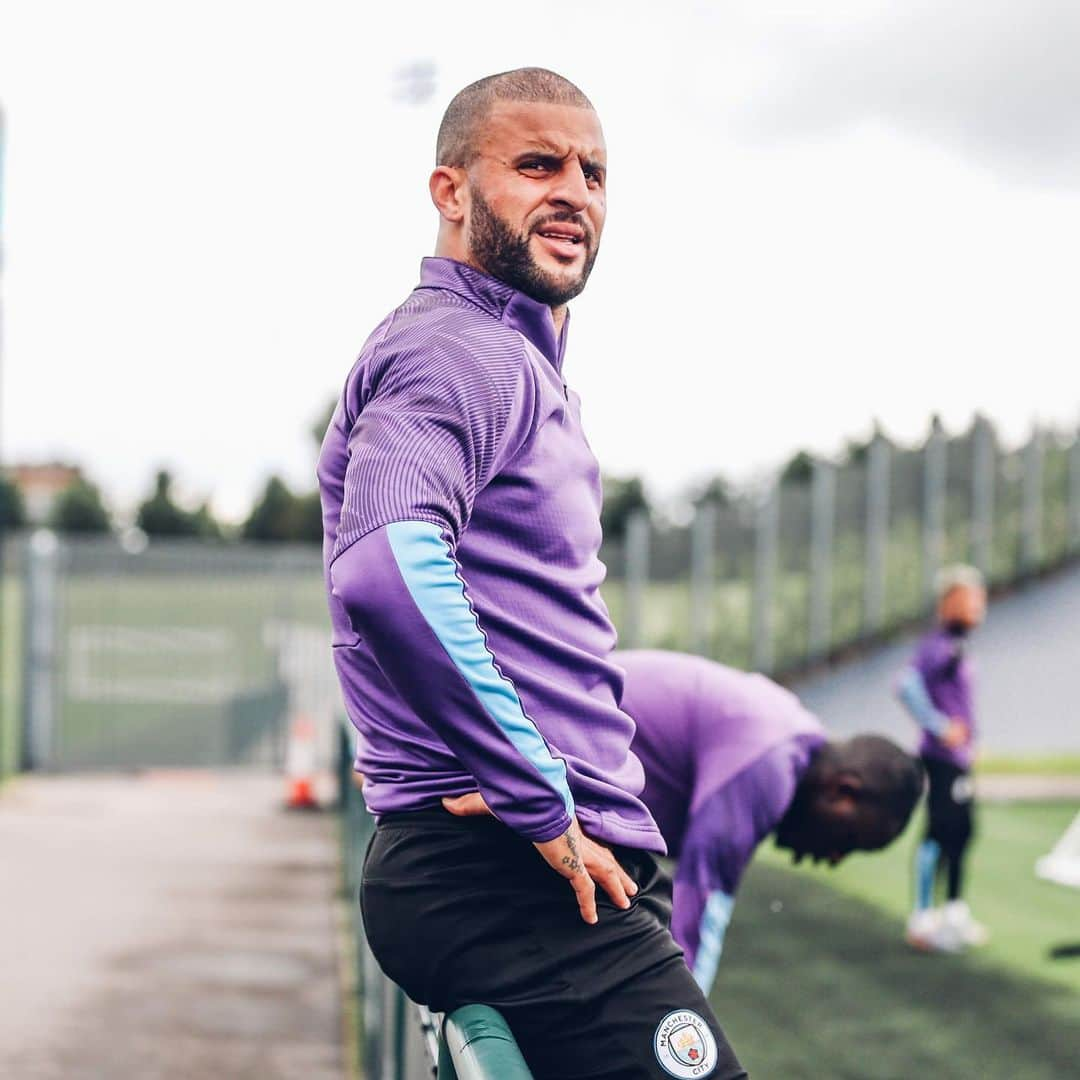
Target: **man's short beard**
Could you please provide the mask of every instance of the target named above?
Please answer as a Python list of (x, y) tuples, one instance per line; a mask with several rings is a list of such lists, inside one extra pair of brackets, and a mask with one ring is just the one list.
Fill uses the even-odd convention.
[[(537, 301), (553, 307), (562, 306), (582, 292), (590, 274), (597, 254), (595, 247), (587, 251), (584, 265), (578, 278), (568, 282), (556, 279), (537, 264), (529, 247), (531, 233), (517, 235), (504, 220), (500, 218), (475, 188), (472, 194), (472, 211), (468, 239), (470, 257), (481, 269)], [(547, 221), (580, 220), (577, 214), (553, 214)]]

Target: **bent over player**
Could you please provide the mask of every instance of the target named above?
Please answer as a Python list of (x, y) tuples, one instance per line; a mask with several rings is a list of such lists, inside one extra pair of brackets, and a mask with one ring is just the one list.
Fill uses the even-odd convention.
[[(665, 843), (639, 795), (645, 779), (630, 746), (634, 722), (617, 706), (622, 674), (609, 658), (616, 636), (600, 595), (600, 472), (582, 431), (578, 398), (566, 382), (567, 303), (586, 286), (605, 222), (606, 150), (598, 116), (579, 88), (549, 70), (524, 69), (479, 80), (452, 99), (441, 124), (429, 190), (440, 219), (435, 258), (423, 260), (419, 287), (373, 331), (351, 372), (323, 443), (319, 465), (334, 656), (350, 717), (360, 733), (357, 763), (367, 804), (379, 822), (362, 871), (361, 904), (368, 941), (380, 965), (414, 1000), (441, 1011), (480, 1001), (503, 1011), (536, 1078), (648, 1080), (670, 1076), (732, 1078), (745, 1076), (669, 932), (670, 883), (654, 861)], [(496, 817), (461, 819), (446, 813), (439, 800), (478, 790)]]
[(762, 675), (745, 673), (699, 657), (658, 651), (616, 652), (616, 660), (627, 672), (622, 705), (637, 725), (633, 748), (645, 768), (646, 786), (642, 796), (664, 835), (670, 854), (678, 859), (674, 885), (673, 932), (697, 981), (707, 992), (714, 979), (738, 884), (758, 845), (772, 832), (779, 847), (792, 850), (796, 863), (805, 856), (837, 864), (851, 852), (883, 849), (904, 830), (922, 789), (922, 775), (917, 762), (889, 740), (870, 734), (832, 743), (820, 723), (793, 694)]
[[(621, 705), (636, 722), (633, 748), (646, 770), (643, 795), (675, 859), (673, 932), (699, 985), (708, 993), (714, 979), (739, 882), (756, 849), (769, 833), (799, 861), (805, 856), (836, 864), (854, 850), (872, 851), (888, 845), (904, 828), (921, 793), (922, 771), (917, 761), (886, 738), (868, 735), (831, 743), (819, 721), (789, 692), (762, 675), (744, 673), (700, 657), (665, 651), (633, 650), (613, 654), (626, 673)], [(455, 812), (481, 809), (475, 798), (450, 803)]]
[[(967, 653), (967, 637), (985, 618), (986, 592), (981, 574), (971, 566), (956, 566), (942, 570), (937, 579), (937, 627), (920, 640), (912, 660), (897, 679), (897, 695), (921, 730), (920, 754), (928, 776), (927, 833), (916, 854), (915, 906), (908, 923), (907, 940), (918, 949), (952, 952), (987, 941), (987, 930), (973, 919), (968, 904), (962, 899), (966, 856), (974, 834), (974, 787), (971, 772), (974, 757), (975, 725), (972, 666)], [(940, 908), (933, 903), (938, 878), (944, 877), (946, 902)]]

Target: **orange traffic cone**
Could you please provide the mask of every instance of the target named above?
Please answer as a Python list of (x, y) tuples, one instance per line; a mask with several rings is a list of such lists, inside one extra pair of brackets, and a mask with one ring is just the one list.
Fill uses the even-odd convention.
[(319, 805), (315, 797), (313, 781), (316, 763), (316, 749), (315, 726), (307, 716), (298, 716), (291, 725), (286, 757), (287, 792), (286, 805), (288, 809), (316, 809)]

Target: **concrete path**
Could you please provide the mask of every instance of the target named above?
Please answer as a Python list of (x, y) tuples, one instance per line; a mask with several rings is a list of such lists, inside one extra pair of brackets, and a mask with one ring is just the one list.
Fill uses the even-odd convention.
[[(979, 740), (983, 752), (999, 755), (1030, 755), (1080, 752), (1080, 567), (1073, 567), (991, 604), (986, 625), (971, 639), (971, 654), (975, 663)], [(799, 682), (794, 689), (831, 729), (842, 735), (862, 730), (883, 732), (908, 745), (914, 742), (914, 725), (893, 698), (893, 680), (910, 655), (915, 641), (911, 637), (858, 660)]]
[(336, 822), (330, 814), (291, 815), (279, 809), (282, 783), (277, 778), (246, 774), (160, 774), (131, 777), (21, 778), (0, 791), (0, 1076), (8, 1080), (128, 1080), (217, 1080), (341, 1080), (345, 1077), (335, 903), (338, 875)]
[(1080, 775), (1000, 774), (980, 774), (976, 772), (975, 783), (977, 794), (980, 799), (1003, 802), (1016, 801), (1071, 801), (1080, 804)]

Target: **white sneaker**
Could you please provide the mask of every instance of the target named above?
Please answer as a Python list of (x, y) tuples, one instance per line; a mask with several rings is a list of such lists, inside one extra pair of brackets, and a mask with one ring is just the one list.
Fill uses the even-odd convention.
[(960, 941), (963, 946), (978, 947), (986, 944), (989, 939), (989, 933), (986, 927), (972, 918), (968, 904), (962, 900), (955, 900), (947, 903), (942, 910), (942, 925), (947, 927), (951, 935)]
[(907, 922), (905, 937), (908, 944), (917, 949), (928, 952), (938, 951), (935, 943), (941, 926), (942, 913), (939, 909), (931, 908), (913, 910)]
[(964, 950), (964, 941), (957, 928), (945, 921), (943, 908), (915, 910), (909, 918), (905, 937), (909, 945), (924, 952), (955, 954)]

